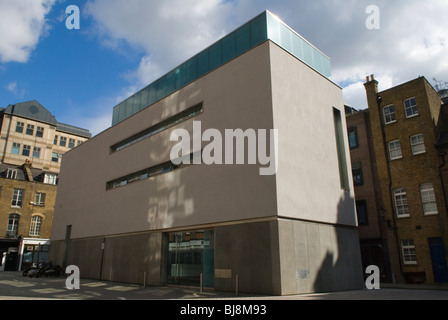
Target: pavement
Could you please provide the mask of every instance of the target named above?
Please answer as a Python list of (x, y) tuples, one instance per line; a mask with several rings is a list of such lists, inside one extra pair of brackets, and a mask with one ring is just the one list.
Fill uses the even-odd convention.
[(76, 290), (67, 290), (65, 277), (47, 277), (35, 278), (23, 277), (21, 273), (15, 272), (0, 272), (0, 300), (106, 300), (152, 300), (207, 301), (215, 301), (219, 300), (232, 301), (243, 301), (250, 302), (273, 300), (282, 301), (338, 300), (448, 300), (448, 285), (405, 285), (381, 284), (379, 291), (366, 289), (346, 291), (285, 296), (280, 297), (239, 293), (237, 297), (235, 292), (222, 292), (211, 290), (200, 292), (199, 288), (171, 287), (154, 287), (132, 284), (84, 279), (80, 279), (80, 288)]

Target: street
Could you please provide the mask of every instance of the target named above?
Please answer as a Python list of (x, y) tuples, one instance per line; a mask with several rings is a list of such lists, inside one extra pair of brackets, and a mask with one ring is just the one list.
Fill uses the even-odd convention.
[(237, 296), (231, 292), (221, 292), (205, 290), (201, 293), (198, 288), (160, 287), (152, 287), (140, 285), (81, 279), (79, 290), (70, 290), (66, 288), (65, 277), (33, 278), (23, 277), (21, 273), (13, 272), (1, 272), (0, 277), (0, 300), (193, 300), (197, 301), (204, 300), (238, 300), (242, 301), (281, 300), (300, 300), (304, 301), (317, 300), (448, 300), (448, 286), (432, 286), (418, 285), (412, 286), (384, 285), (378, 290), (359, 290), (325, 293), (284, 296), (284, 297), (256, 295), (241, 293)]

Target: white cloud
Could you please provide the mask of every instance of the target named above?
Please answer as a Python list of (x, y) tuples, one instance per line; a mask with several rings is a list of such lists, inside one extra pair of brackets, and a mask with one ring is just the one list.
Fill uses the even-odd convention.
[[(337, 41), (329, 41), (328, 52), (332, 59), (334, 81), (354, 83), (343, 90), (346, 100), (365, 95), (365, 89), (358, 84), (365, 81), (365, 76), (375, 73), (375, 77), (379, 82), (379, 89), (383, 90), (424, 75), (431, 83), (434, 76), (443, 80), (448, 79), (448, 62), (446, 58), (448, 54), (448, 20), (445, 13), (448, 9), (448, 2), (442, 0), (420, 1), (413, 0), (405, 1), (401, 0), (393, 1), (377, 0), (376, 3), (380, 9), (381, 15), (381, 30), (368, 30), (364, 28), (358, 28), (358, 30), (343, 30), (336, 28), (335, 32), (341, 33), (337, 38), (335, 33), (329, 35)], [(359, 11), (365, 3), (359, 2)], [(343, 45), (337, 45), (338, 41), (342, 41)], [(359, 98), (354, 101), (365, 101)]]
[(6, 86), (6, 88), (7, 90), (12, 93), (15, 94), (17, 93), (17, 82), (15, 81), (11, 82)]
[[(448, 81), (448, 20), (445, 15), (448, 10), (448, 2), (444, 0), (423, 1), (419, 0), (379, 0), (371, 1), (349, 0), (327, 0), (305, 1), (287, 0), (279, 1), (257, 0), (235, 0), (231, 1), (211, 0), (130, 0), (124, 5), (121, 0), (93, 0), (88, 3), (87, 12), (97, 22), (102, 40), (117, 48), (124, 42), (138, 49), (142, 57), (140, 63), (131, 73), (134, 80), (133, 85), (140, 87), (149, 83), (234, 29), (266, 9), (270, 10), (331, 58), (333, 73), (331, 80), (344, 87), (344, 97), (356, 108), (362, 108), (353, 104), (365, 105), (365, 91), (362, 85), (367, 75), (375, 74), (382, 89), (408, 81), (422, 75), (430, 81), (434, 78)], [(380, 30), (367, 30), (365, 21), (369, 16), (365, 9), (373, 3), (380, 9)]]
[(23, 88), (20, 88), (17, 81), (12, 81), (5, 86), (6, 90), (13, 94), (14, 95), (19, 98), (23, 98), (25, 96), (26, 92), (27, 91)]
[(167, 1), (143, 0), (130, 0), (124, 5), (122, 0), (97, 0), (87, 3), (86, 12), (98, 23), (97, 27), (103, 43), (113, 48), (119, 48), (122, 40), (141, 51), (144, 55), (139, 66), (134, 75), (141, 85), (156, 79), (163, 73), (167, 72), (219, 38), (224, 35), (226, 28), (226, 18), (233, 5), (229, 3), (224, 3), (220, 0), (171, 0)]
[(112, 121), (112, 116), (109, 112), (105, 112), (100, 115), (94, 116), (95, 117), (90, 117), (80, 121), (81, 124), (82, 122), (82, 127), (88, 129), (91, 133), (93, 137), (110, 127), (110, 125)]
[(45, 18), (56, 0), (1, 0), (0, 5), (0, 62), (27, 62), (32, 51), (38, 43), (40, 38), (46, 31), (46, 22)]

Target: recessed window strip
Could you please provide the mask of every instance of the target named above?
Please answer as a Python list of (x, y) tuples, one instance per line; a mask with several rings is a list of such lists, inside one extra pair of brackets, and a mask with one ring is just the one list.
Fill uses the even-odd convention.
[[(151, 167), (129, 175), (107, 182), (106, 186), (106, 190), (116, 189), (130, 184), (135, 182), (145, 180), (155, 176), (167, 173), (182, 168), (192, 165), (194, 162), (194, 157), (200, 156), (203, 151), (192, 153), (184, 158), (190, 158), (190, 161), (185, 161), (178, 165), (173, 164), (171, 160)], [(184, 162), (190, 163), (185, 165)]]
[(134, 135), (111, 146), (111, 153), (116, 152), (124, 149), (138, 142), (148, 138), (161, 132), (178, 124), (188, 120), (195, 117), (203, 112), (203, 105), (204, 104), (200, 103), (192, 107), (154, 125)]

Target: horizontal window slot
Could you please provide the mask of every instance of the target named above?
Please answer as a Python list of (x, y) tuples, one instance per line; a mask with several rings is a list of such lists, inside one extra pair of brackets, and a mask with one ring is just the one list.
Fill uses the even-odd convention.
[(203, 112), (203, 105), (204, 104), (200, 103), (192, 107), (154, 125), (130, 137), (115, 144), (110, 147), (112, 153), (122, 150), (152, 136), (157, 134), (178, 124), (188, 120), (195, 117)]
[(171, 160), (151, 167), (128, 175), (111, 181), (107, 182), (106, 186), (106, 190), (116, 189), (130, 184), (138, 181), (142, 181), (150, 178), (156, 176), (170, 172), (182, 168), (192, 165), (194, 162), (194, 157), (200, 156), (202, 152), (196, 152), (189, 155), (184, 158), (189, 158), (188, 165), (183, 162), (178, 165), (173, 164)]

